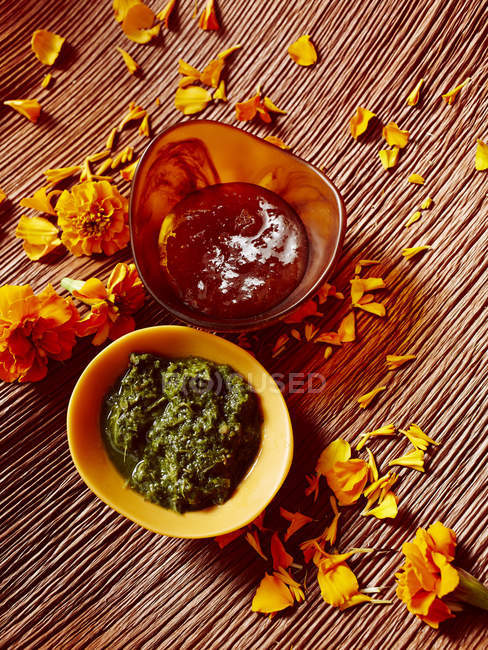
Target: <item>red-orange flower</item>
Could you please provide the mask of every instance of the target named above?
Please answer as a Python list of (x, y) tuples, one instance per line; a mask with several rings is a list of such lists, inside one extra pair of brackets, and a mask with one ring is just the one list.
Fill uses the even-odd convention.
[(50, 284), (40, 294), (35, 295), (29, 285), (18, 286), (14, 285), (6, 285), (0, 288), (0, 378), (11, 383), (16, 380), (20, 382), (39, 381), (45, 377), (49, 358), (59, 360), (69, 359), (76, 341), (75, 331), (79, 318), (78, 312), (70, 299), (66, 299), (58, 295)]
[(87, 181), (76, 185), (70, 191), (66, 190), (60, 196), (56, 205), (56, 211), (58, 215), (58, 224), (62, 231), (61, 240), (72, 253), (77, 256), (103, 252), (110, 255), (125, 247), (129, 240), (128, 215), (128, 204), (127, 199), (121, 196), (117, 188), (106, 181), (95, 182)]
[(135, 321), (131, 314), (141, 308), (145, 299), (144, 289), (134, 264), (119, 263), (114, 268), (107, 283), (107, 287), (97, 278), (91, 278), (85, 282), (65, 278), (62, 282), (62, 286), (83, 302), (91, 306), (90, 312), (79, 321), (77, 329), (78, 336), (86, 336), (95, 335), (92, 341), (94, 345), (99, 345), (105, 342), (107, 338), (114, 340), (135, 329)]

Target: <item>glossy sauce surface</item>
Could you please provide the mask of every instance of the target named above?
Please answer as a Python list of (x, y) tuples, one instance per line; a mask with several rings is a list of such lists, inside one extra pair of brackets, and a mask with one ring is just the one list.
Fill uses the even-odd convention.
[(308, 242), (304, 226), (292, 207), (273, 192), (252, 184), (244, 183), (221, 183), (193, 192), (177, 204), (163, 222), (159, 238), (160, 260), (173, 288), (182, 300), (193, 309), (220, 318), (239, 318), (261, 313), (283, 301), (298, 285), (305, 271), (308, 259)]

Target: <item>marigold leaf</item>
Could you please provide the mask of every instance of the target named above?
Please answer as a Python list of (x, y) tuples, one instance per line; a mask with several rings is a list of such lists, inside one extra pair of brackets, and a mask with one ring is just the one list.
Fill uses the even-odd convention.
[(317, 53), (315, 48), (310, 39), (310, 35), (307, 34), (300, 37), (288, 47), (287, 52), (294, 62), (302, 66), (310, 66), (316, 63), (317, 59)]

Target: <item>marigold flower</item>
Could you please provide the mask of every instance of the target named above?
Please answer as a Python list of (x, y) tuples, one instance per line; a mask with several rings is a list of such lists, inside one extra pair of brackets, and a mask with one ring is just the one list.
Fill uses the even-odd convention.
[(415, 106), (418, 103), (420, 95), (420, 90), (425, 80), (424, 79), (420, 79), (420, 80), (408, 96), (406, 100), (407, 105), (411, 106)]
[(367, 109), (360, 107), (358, 107), (355, 114), (350, 121), (350, 130), (352, 137), (356, 139), (367, 130), (370, 120), (376, 116), (375, 114)]
[(408, 362), (416, 359), (416, 355), (410, 354), (408, 355), (386, 355), (386, 360), (387, 366), (389, 370), (394, 370)]
[(16, 237), (23, 240), (23, 248), (29, 259), (36, 261), (43, 257), (58, 247), (62, 243), (59, 237), (59, 232), (58, 227), (45, 218), (36, 216), (30, 217), (22, 215), (18, 223), (15, 233)]
[(163, 22), (166, 29), (170, 28), (169, 27), (169, 23), (170, 17), (176, 3), (176, 0), (169, 0), (165, 6), (157, 15), (157, 19)]
[(76, 341), (75, 331), (79, 318), (78, 312), (70, 299), (66, 299), (58, 295), (50, 284), (40, 294), (35, 295), (29, 285), (20, 286), (4, 285), (0, 290), (0, 379), (10, 382), (17, 380), (21, 382), (39, 381), (47, 375), (48, 359), (65, 360), (71, 356), (73, 347)]
[(313, 519), (299, 512), (291, 513), (280, 506), (280, 515), (291, 523), (290, 524), (284, 537), (285, 542), (296, 532), (305, 525), (313, 521)]
[(378, 152), (380, 160), (385, 170), (386, 169), (392, 168), (397, 165), (399, 157), (399, 147), (396, 146), (389, 150), (387, 149), (381, 150)]
[(199, 22), (199, 27), (203, 30), (211, 30), (216, 31), (220, 29), (220, 26), (217, 18), (215, 4), (215, 0), (207, 0), (204, 10), (200, 17)]
[(446, 93), (442, 95), (442, 99), (449, 105), (453, 104), (459, 92), (467, 85), (468, 85), (471, 79), (467, 78), (464, 82), (450, 90)]
[(129, 53), (123, 49), (117, 46), (116, 49), (121, 55), (126, 66), (131, 74), (135, 74), (139, 70), (139, 66)]
[(191, 86), (184, 88), (178, 88), (175, 97), (175, 104), (176, 108), (186, 115), (189, 115), (197, 113), (205, 109), (208, 104), (212, 101), (212, 96), (208, 90), (198, 86)]
[(148, 42), (159, 34), (160, 28), (160, 24), (154, 25), (155, 15), (152, 9), (139, 1), (129, 7), (122, 22), (122, 30), (129, 39), (135, 42), (143, 44)]
[(380, 386), (365, 394), (357, 398), (357, 400), (361, 408), (365, 408), (370, 405), (373, 400), (379, 392), (386, 390), (386, 386)]
[(4, 101), (3, 104), (9, 106), (31, 121), (31, 122), (36, 123), (39, 117), (41, 110), (41, 106), (37, 100), (25, 99), (21, 100), (12, 100)]
[(382, 132), (382, 137), (387, 141), (388, 145), (400, 148), (403, 148), (407, 145), (409, 137), (409, 132), (405, 130), (401, 130), (395, 122), (391, 122), (383, 127)]
[(478, 139), (477, 141), (477, 145), (475, 157), (475, 169), (479, 171), (483, 171), (488, 169), (488, 143), (484, 143), (482, 140)]
[(425, 183), (425, 179), (420, 175), (418, 173), (414, 173), (409, 176), (408, 181), (409, 183), (422, 185)]
[(420, 449), (414, 448), (412, 451), (404, 455), (389, 462), (389, 466), (403, 466), (414, 469), (420, 472), (424, 473), (424, 451)]
[(270, 550), (273, 562), (273, 570), (278, 570), (280, 566), (286, 569), (293, 563), (293, 558), (286, 550), (282, 542), (281, 541), (277, 532), (274, 532), (271, 538), (270, 546)]
[(287, 52), (294, 62), (302, 66), (310, 66), (316, 63), (317, 59), (317, 53), (315, 48), (310, 39), (310, 35), (307, 34), (300, 37), (288, 47)]
[(145, 298), (144, 289), (134, 264), (119, 263), (114, 268), (107, 282), (106, 288), (98, 278), (91, 278), (85, 282), (64, 278), (61, 284), (65, 289), (71, 292), (74, 297), (91, 306), (91, 310), (78, 324), (78, 336), (84, 336), (95, 335), (92, 341), (93, 345), (100, 345), (109, 337), (112, 341), (135, 328), (135, 323), (132, 314), (143, 306)]
[(44, 64), (49, 65), (53, 65), (58, 56), (64, 42), (65, 38), (56, 34), (43, 29), (34, 31), (31, 41), (31, 47), (36, 57)]
[(56, 209), (58, 216), (58, 224), (62, 230), (62, 240), (66, 247), (76, 256), (103, 253), (110, 255), (125, 247), (129, 239), (129, 232), (127, 214), (128, 200), (121, 196), (117, 188), (106, 181), (95, 182), (87, 181), (74, 186), (71, 191), (64, 190), (57, 202)]
[(422, 246), (406, 248), (402, 250), (402, 254), (406, 259), (410, 259), (423, 251), (431, 249), (431, 245), (426, 245)]

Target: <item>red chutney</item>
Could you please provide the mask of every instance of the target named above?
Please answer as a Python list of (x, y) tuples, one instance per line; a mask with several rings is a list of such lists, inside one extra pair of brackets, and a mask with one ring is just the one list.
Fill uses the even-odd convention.
[(168, 275), (171, 285), (183, 302), (194, 309), (217, 318), (230, 319), (243, 318), (264, 312), (283, 301), (298, 285), (305, 271), (308, 259), (308, 241), (303, 223), (289, 204), (273, 192), (252, 184), (235, 182), (212, 185), (192, 193), (176, 204), (163, 223), (159, 239), (161, 262)]

